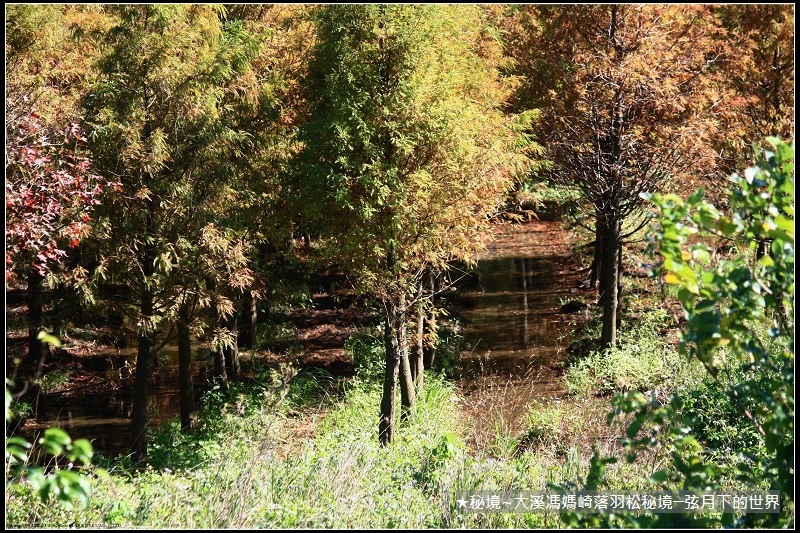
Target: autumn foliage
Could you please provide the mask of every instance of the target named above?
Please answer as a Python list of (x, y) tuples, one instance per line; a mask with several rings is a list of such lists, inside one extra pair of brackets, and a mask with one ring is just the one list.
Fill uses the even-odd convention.
[(119, 186), (115, 182), (104, 180), (92, 172), (90, 159), (80, 151), (85, 139), (78, 124), (72, 122), (59, 134), (48, 131), (37, 114), (26, 115), (7, 132), (6, 149), (6, 283), (32, 267), (42, 276), (60, 266), (67, 253), (67, 249), (76, 247), (89, 228), (91, 206), (101, 203), (99, 197), (104, 188)]

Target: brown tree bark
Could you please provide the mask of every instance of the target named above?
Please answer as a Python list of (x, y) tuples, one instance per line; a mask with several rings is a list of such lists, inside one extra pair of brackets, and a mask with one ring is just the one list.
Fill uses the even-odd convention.
[(191, 366), (192, 358), (189, 323), (189, 310), (185, 305), (180, 308), (177, 324), (179, 366), (179, 386), (180, 404), (181, 430), (194, 430), (197, 424), (197, 415)]
[(611, 219), (606, 225), (606, 235), (603, 259), (603, 269), (602, 290), (603, 312), (601, 344), (602, 349), (613, 347), (616, 343), (617, 325), (619, 275), (618, 266), (618, 257), (620, 245), (620, 221)]
[(622, 324), (622, 311), (623, 293), (622, 280), (623, 274), (622, 257), (623, 249), (621, 241), (618, 246), (617, 275), (617, 299), (616, 322), (616, 329), (619, 330)]
[(226, 369), (224, 348), (221, 347), (214, 351), (214, 359), (213, 376), (219, 380), (221, 388), (226, 391), (229, 390), (229, 383)]
[[(131, 452), (135, 461), (142, 461), (146, 458), (147, 450), (148, 403), (149, 369), (150, 353), (152, 345), (152, 327), (149, 323), (152, 318), (154, 308), (152, 290), (147, 287), (146, 281), (150, 279), (154, 272), (154, 266), (155, 252), (153, 244), (147, 243), (144, 248), (141, 258), (144, 282), (141, 287), (140, 304), (141, 319), (145, 322), (139, 329), (138, 338), (138, 346), (134, 384), (134, 390), (131, 421), (132, 425), (131, 433), (132, 437)], [(151, 235), (153, 230), (155, 205), (154, 200), (149, 200), (147, 217), (145, 229), (145, 236)]]
[(239, 312), (242, 318), (240, 326), (238, 329), (237, 342), (239, 348), (250, 350), (254, 349), (257, 324), (257, 299), (251, 291), (247, 296), (244, 296), (239, 299)]
[(400, 366), (400, 362), (398, 338), (395, 332), (400, 321), (396, 302), (385, 302), (386, 309), (384, 337), (386, 363), (379, 422), (379, 441), (382, 446), (392, 444), (394, 440), (396, 421), (396, 395)]
[[(589, 287), (592, 289), (596, 289), (601, 279), (601, 270), (603, 247), (603, 227), (598, 223), (595, 232), (594, 254), (590, 272)], [(596, 216), (596, 220), (599, 220), (600, 216)]]
[(47, 348), (43, 346), (41, 340), (38, 339), (38, 335), (42, 328), (42, 291), (43, 277), (36, 270), (32, 268), (29, 273), (27, 279), (27, 291), (26, 296), (28, 308), (28, 349), (30, 361), (41, 362), (46, 352)]
[(438, 327), (437, 322), (436, 299), (436, 294), (438, 290), (438, 277), (435, 273), (431, 271), (428, 276), (428, 288), (430, 292), (430, 302), (427, 315), (425, 322), (425, 338), (426, 340), (424, 348), (424, 364), (426, 368), (432, 369), (435, 361), (437, 347), (436, 342)]
[(414, 342), (414, 356), (412, 362), (412, 376), (417, 390), (417, 394), (421, 393), (424, 383), (424, 372), (425, 320), (426, 319), (425, 306), (422, 300), (424, 294), (425, 278), (421, 279), (418, 289), (416, 306), (416, 328)]
[(413, 411), (416, 401), (416, 397), (409, 355), (409, 350), (407, 336), (407, 307), (405, 295), (398, 296), (397, 315), (397, 322), (394, 334), (397, 338), (398, 353), (400, 361), (400, 382), (401, 404), (401, 419), (406, 420)]

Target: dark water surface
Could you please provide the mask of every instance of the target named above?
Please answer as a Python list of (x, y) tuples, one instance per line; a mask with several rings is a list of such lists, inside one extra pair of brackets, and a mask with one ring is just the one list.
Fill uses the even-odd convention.
[(567, 335), (571, 330), (570, 323), (576, 316), (560, 313), (560, 307), (574, 296), (577, 274), (566, 232), (555, 222), (538, 221), (530, 224), (502, 227), (497, 233), (497, 238), (479, 258), (470, 283), (460, 291), (467, 303), (462, 313), (464, 325), (462, 333), (468, 347), (461, 355), (459, 386), (465, 399), (469, 425), (473, 426), (475, 442), (485, 444), (491, 440), (499, 424), (512, 431), (519, 431), (530, 403), (536, 400), (547, 401), (564, 395), (559, 365), (566, 357)]
[[(65, 429), (73, 439), (84, 438), (91, 440), (95, 452), (108, 456), (129, 453), (131, 441), (131, 423), (133, 372), (135, 368), (136, 348), (118, 349), (102, 349), (79, 357), (92, 358), (95, 367), (105, 368), (91, 375), (86, 382), (73, 385), (64, 393), (43, 395), (32, 401), (33, 417), (26, 422), (23, 434), (30, 439), (38, 438), (45, 428), (55, 426)], [(159, 363), (150, 380), (148, 413), (151, 419), (151, 428), (156, 428), (163, 422), (180, 417), (180, 403), (178, 385), (177, 346), (166, 345), (159, 353)], [(195, 354), (195, 374), (205, 359)], [(81, 389), (94, 391), (89, 393), (82, 392)]]

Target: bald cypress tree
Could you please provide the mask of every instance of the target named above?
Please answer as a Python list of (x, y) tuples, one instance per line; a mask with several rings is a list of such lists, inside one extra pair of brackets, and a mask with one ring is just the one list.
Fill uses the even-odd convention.
[(453, 258), (467, 259), (480, 241), (481, 231), (517, 173), (523, 171), (528, 160), (513, 121), (498, 109), (507, 93), (490, 58), (497, 43), (486, 34), (479, 6), (405, 5), (338, 5), (322, 7), (316, 14), (317, 42), (307, 81), (309, 113), (301, 135), (304, 146), (300, 168), (300, 194), (307, 198), (307, 218), (314, 219), (335, 252), (335, 258), (354, 277), (358, 289), (376, 298), (383, 310), (386, 365), (378, 435), (382, 445), (393, 442), (395, 426), (395, 397), (399, 379), (404, 414), (413, 410), (415, 393), (406, 329), (409, 309), (426, 267), (443, 268)]
[[(109, 51), (98, 63), (99, 79), (85, 98), (87, 119), (93, 127), (90, 136), (97, 172), (104, 176), (113, 176), (121, 183), (122, 193), (108, 197), (98, 209), (98, 223), (93, 234), (102, 253), (101, 275), (129, 289), (130, 298), (124, 302), (126, 314), (138, 324), (138, 342), (132, 420), (132, 451), (136, 459), (144, 459), (147, 448), (149, 362), (154, 355), (156, 334), (177, 323), (181, 336), (181, 371), (188, 372), (188, 310), (198, 301), (208, 301), (210, 288), (198, 282), (221, 261), (200, 263), (198, 258), (225, 255), (227, 265), (241, 267), (240, 259), (228, 254), (238, 246), (220, 241), (228, 233), (218, 228), (219, 213), (231, 205), (233, 156), (246, 146), (248, 137), (235, 118), (248, 94), (242, 79), (256, 46), (239, 24), (222, 24), (222, 8), (206, 5), (116, 5), (109, 8), (117, 21), (104, 35)], [(191, 387), (191, 380), (184, 375), (180, 381), (183, 388)], [(192, 417), (191, 405), (186, 405), (181, 416)], [(232, 307), (222, 299), (222, 310)]]

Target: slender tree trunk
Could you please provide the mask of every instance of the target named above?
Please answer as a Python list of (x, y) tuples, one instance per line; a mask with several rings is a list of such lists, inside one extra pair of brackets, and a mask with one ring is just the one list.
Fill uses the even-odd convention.
[(396, 420), (396, 395), (400, 365), (398, 339), (394, 332), (398, 321), (397, 314), (397, 305), (393, 302), (385, 302), (386, 310), (384, 336), (386, 364), (379, 422), (379, 443), (384, 446), (394, 443), (394, 439)]
[(255, 350), (255, 346), (257, 333), (258, 311), (258, 300), (255, 294), (251, 290), (249, 301), (249, 341), (247, 344), (247, 348), (252, 351)]
[(425, 330), (425, 317), (426, 319), (425, 306), (422, 300), (424, 293), (425, 280), (424, 277), (420, 281), (418, 289), (418, 298), (416, 304), (416, 331), (414, 343), (414, 358), (412, 364), (412, 373), (417, 390), (417, 394), (421, 393), (424, 385), (424, 352), (425, 340), (424, 336)]
[[(151, 341), (148, 333), (141, 332), (138, 338), (138, 347), (134, 385), (134, 394), (132, 410), (132, 441), (131, 450), (135, 461), (141, 461), (145, 459), (147, 454), (147, 440), (146, 433), (148, 422), (148, 413), (147, 404), (148, 396), (149, 364)], [(143, 297), (142, 310), (146, 307)]]
[[(224, 391), (229, 390), (229, 379), (226, 362), (226, 347), (220, 345), (214, 352), (214, 361), (213, 374), (215, 378), (219, 380), (220, 386)], [(217, 316), (217, 324), (221, 327), (226, 327), (227, 322), (224, 316), (218, 313)]]
[(598, 213), (597, 218), (596, 240), (595, 247), (595, 260), (597, 264), (597, 286), (599, 286), (599, 292), (598, 305), (602, 306), (604, 303), (603, 297), (604, 293), (604, 281), (606, 262), (604, 259), (608, 245), (607, 240), (607, 235), (608, 231), (602, 214)]
[(28, 348), (30, 361), (34, 361), (41, 362), (46, 353), (47, 349), (37, 337), (42, 328), (42, 290), (43, 278), (36, 269), (31, 268), (27, 280), (27, 290), (28, 320)]
[(603, 233), (602, 226), (598, 223), (595, 232), (594, 254), (593, 261), (591, 265), (589, 285), (591, 289), (596, 289), (601, 276), (600, 272), (602, 263), (603, 243)]
[(437, 338), (437, 330), (436, 293), (438, 289), (437, 284), (437, 275), (431, 270), (428, 276), (428, 285), (430, 292), (430, 301), (427, 318), (425, 322), (425, 338), (426, 340), (424, 348), (424, 363), (427, 368), (432, 369), (435, 361)]
[[(221, 388), (225, 391), (229, 390), (229, 386), (228, 375), (226, 369), (225, 348), (221, 346), (213, 350), (213, 377), (218, 380)], [(225, 316), (216, 311), (216, 323), (218, 327), (227, 327)], [(207, 277), (206, 282), (207, 289), (212, 292), (216, 291), (217, 285), (215, 280)], [(236, 341), (234, 336), (234, 343)]]
[(225, 355), (224, 348), (221, 347), (214, 351), (214, 367), (213, 374), (215, 378), (219, 379), (221, 388), (226, 391), (229, 390), (229, 385), (225, 362)]
[(602, 285), (603, 317), (601, 344), (603, 349), (615, 346), (616, 341), (618, 302), (618, 262), (620, 231), (620, 223), (616, 220), (612, 220), (607, 223), (606, 239), (603, 257), (603, 272)]
[[(222, 346), (218, 346), (214, 351), (213, 355), (214, 359), (213, 374), (214, 378), (219, 380), (220, 387), (225, 391), (229, 390), (229, 382), (226, 367), (225, 348)], [(217, 325), (221, 327), (226, 325), (225, 317), (219, 313), (217, 313)]]
[(189, 312), (187, 306), (182, 306), (179, 311), (179, 315), (177, 323), (178, 348), (179, 362), (179, 386), (180, 404), (181, 430), (191, 430), (195, 428), (197, 424), (197, 416), (191, 367), (192, 358), (189, 323)]
[(238, 335), (238, 324), (237, 313), (233, 312), (226, 320), (226, 325), (233, 339), (232, 345), (227, 346), (223, 349), (225, 370), (227, 375), (228, 380), (237, 381), (240, 373), (241, 368), (237, 341)]
[(394, 334), (396, 335), (400, 361), (400, 376), (401, 408), (401, 419), (406, 420), (413, 411), (416, 401), (416, 397), (409, 353), (409, 349), (407, 337), (407, 306), (405, 294), (399, 296), (397, 310), (397, 321)]
[(240, 305), (238, 311), (242, 318), (238, 331), (237, 342), (240, 349), (252, 350), (254, 346), (255, 333), (257, 316), (257, 303), (255, 297), (251, 291), (248, 296), (242, 296), (239, 300)]
[[(131, 450), (135, 461), (141, 461), (145, 459), (147, 454), (147, 439), (146, 432), (148, 424), (148, 397), (150, 352), (152, 344), (150, 327), (148, 323), (139, 329), (137, 354), (132, 412), (132, 445)], [(142, 319), (147, 322), (152, 318), (153, 310), (153, 298), (149, 289), (143, 288), (141, 297), (140, 308)], [(153, 254), (148, 251), (145, 255), (143, 266), (146, 278), (152, 276), (152, 260), (148, 260)]]
[(617, 300), (616, 323), (616, 329), (619, 330), (622, 324), (622, 310), (623, 294), (622, 279), (623, 275), (622, 258), (622, 246), (619, 242), (618, 249), (617, 274)]
[[(146, 460), (147, 452), (148, 400), (149, 377), (150, 372), (149, 363), (151, 357), (158, 354), (150, 354), (153, 343), (154, 329), (152, 324), (154, 311), (154, 295), (153, 278), (155, 271), (154, 265), (156, 254), (154, 235), (156, 224), (157, 199), (151, 195), (146, 202), (146, 216), (141, 238), (143, 245), (141, 254), (138, 258), (142, 273), (140, 292), (140, 311), (142, 324), (138, 331), (138, 345), (131, 418), (131, 449), (133, 460), (138, 462)], [(146, 107), (144, 111), (145, 121), (140, 141), (144, 144), (149, 142), (153, 129)], [(150, 89), (147, 83), (147, 74), (142, 78), (143, 101), (148, 102), (150, 98)], [(149, 183), (155, 177), (144, 172), (140, 176), (142, 183)], [(148, 8), (145, 17), (145, 26), (147, 26), (150, 12)]]

